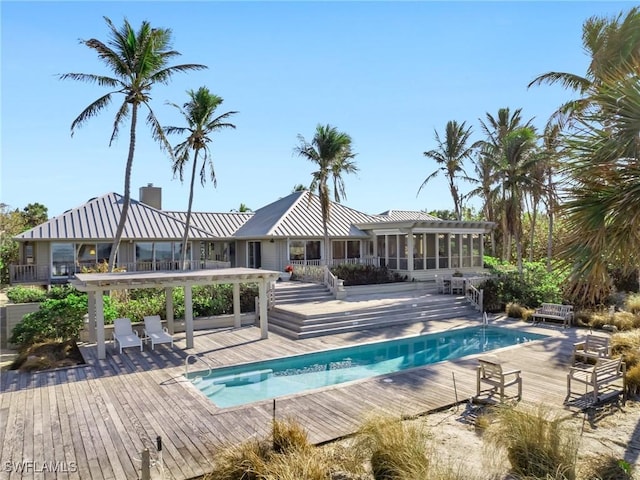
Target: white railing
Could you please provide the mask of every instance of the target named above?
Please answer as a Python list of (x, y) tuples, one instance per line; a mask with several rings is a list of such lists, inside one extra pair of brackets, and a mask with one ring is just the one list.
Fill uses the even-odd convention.
[[(56, 263), (52, 272), (50, 265), (10, 265), (10, 282), (13, 284), (43, 282), (48, 282), (56, 278), (63, 280), (83, 271), (83, 270), (96, 271), (103, 268), (103, 264), (99, 264), (95, 262), (82, 262), (77, 264), (73, 263)], [(172, 271), (181, 270), (182, 263), (179, 261), (150, 261), (146, 262), (126, 262), (117, 264), (116, 269), (132, 272), (137, 271)], [(187, 270), (195, 270), (229, 268), (232, 266), (230, 262), (210, 260), (187, 261)]]
[(477, 310), (481, 312), (483, 311), (483, 290), (479, 289), (474, 286), (472, 282), (468, 281), (467, 280), (465, 292), (465, 297), (468, 301), (472, 303)]
[(324, 283), (333, 295), (337, 299), (344, 297), (344, 280), (340, 279), (333, 274), (328, 267), (325, 267)]
[(335, 259), (335, 258), (331, 260), (331, 265), (333, 266), (346, 265), (344, 264), (351, 265), (368, 265), (379, 266), (379, 257), (364, 257), (362, 258), (357, 258)]
[(188, 377), (189, 371), (189, 359), (191, 358), (195, 359), (194, 365), (199, 361), (205, 364), (208, 370), (206, 375), (197, 377), (192, 380), (199, 378), (201, 379), (210, 375), (212, 371), (212, 367), (208, 361), (204, 358), (193, 354), (189, 354), (185, 359), (185, 377), (189, 378)]

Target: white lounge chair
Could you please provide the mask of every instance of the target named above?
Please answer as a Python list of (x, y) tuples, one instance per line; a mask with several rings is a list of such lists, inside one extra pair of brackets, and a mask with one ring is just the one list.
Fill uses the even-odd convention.
[(152, 349), (153, 350), (156, 344), (170, 343), (173, 348), (173, 337), (169, 333), (167, 329), (162, 327), (161, 319), (159, 315), (154, 315), (152, 316), (145, 316), (144, 319), (145, 326), (144, 330), (145, 334), (145, 340), (150, 340)]
[(120, 353), (122, 353), (123, 348), (132, 347), (139, 347), (142, 352), (143, 348), (143, 343), (137, 332), (132, 329), (131, 320), (127, 318), (119, 318), (114, 320), (113, 341), (118, 344)]

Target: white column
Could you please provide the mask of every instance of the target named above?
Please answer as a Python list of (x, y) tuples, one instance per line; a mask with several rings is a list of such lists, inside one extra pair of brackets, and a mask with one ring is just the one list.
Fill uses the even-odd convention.
[(94, 293), (95, 298), (96, 312), (96, 341), (97, 345), (98, 359), (102, 360), (106, 358), (105, 336), (104, 321), (103, 291), (100, 290)]
[(265, 339), (268, 338), (268, 323), (267, 310), (268, 312), (267, 303), (267, 279), (261, 279), (258, 284), (259, 288), (259, 312), (261, 335), (261, 339)]
[(186, 348), (189, 349), (194, 348), (194, 331), (193, 316), (192, 293), (192, 289), (191, 285), (185, 285), (184, 290), (185, 318), (186, 344)]
[(407, 245), (408, 255), (407, 264), (407, 268), (409, 272), (413, 272), (414, 268), (414, 240), (412, 230), (407, 233)]
[(166, 308), (166, 314), (165, 316), (169, 333), (173, 335), (175, 332), (174, 319), (173, 296), (172, 297), (173, 287), (165, 288), (165, 294), (166, 302), (165, 300)]
[(234, 327), (237, 328), (241, 327), (241, 318), (240, 313), (241, 315), (240, 302), (240, 283), (233, 283), (233, 301), (234, 323)]
[(87, 326), (88, 336), (89, 342), (94, 343), (96, 342), (96, 297), (95, 292), (89, 290), (88, 295), (88, 322)]

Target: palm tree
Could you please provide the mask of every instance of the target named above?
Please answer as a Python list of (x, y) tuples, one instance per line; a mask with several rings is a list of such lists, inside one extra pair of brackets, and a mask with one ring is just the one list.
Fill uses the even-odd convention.
[(559, 205), (558, 185), (557, 174), (559, 168), (560, 128), (558, 124), (549, 124), (545, 129), (543, 136), (543, 147), (541, 152), (542, 162), (544, 166), (544, 178), (543, 200), (546, 206), (548, 220), (547, 243), (547, 270), (552, 271), (553, 240), (553, 236), (556, 211)]
[(72, 80), (96, 84), (113, 89), (85, 108), (71, 124), (71, 134), (110, 105), (114, 95), (123, 94), (123, 101), (116, 114), (109, 145), (117, 138), (125, 119), (131, 117), (128, 155), (125, 170), (123, 205), (109, 259), (109, 269), (113, 271), (130, 204), (130, 182), (136, 142), (136, 130), (139, 106), (145, 106), (147, 110), (146, 122), (151, 128), (152, 137), (171, 153), (171, 148), (159, 123), (150, 105), (152, 87), (158, 83), (167, 84), (174, 73), (205, 69), (205, 65), (189, 64), (168, 66), (169, 61), (181, 53), (171, 49), (171, 29), (153, 28), (145, 20), (136, 32), (125, 18), (122, 28), (117, 29), (109, 18), (104, 17), (109, 29), (109, 38), (106, 43), (94, 38), (80, 42), (96, 52), (99, 58), (112, 72), (113, 76), (79, 73), (70, 73), (59, 75), (60, 80)]
[(547, 84), (558, 84), (575, 91), (579, 94), (580, 98), (572, 100), (560, 106), (550, 119), (550, 123), (558, 124), (562, 128), (583, 112), (593, 105), (593, 97), (607, 77), (610, 71), (617, 70), (624, 76), (640, 74), (640, 11), (639, 7), (633, 7), (625, 14), (621, 13), (617, 16), (609, 19), (595, 16), (588, 19), (584, 22), (582, 30), (582, 41), (584, 49), (591, 57), (591, 61), (585, 75), (581, 75), (563, 72), (549, 72), (536, 77), (528, 86)]
[(563, 206), (566, 216), (570, 235), (558, 256), (573, 268), (571, 279), (572, 291), (587, 301), (596, 302), (606, 294), (609, 286), (608, 263), (618, 265), (628, 273), (638, 269), (640, 262), (637, 246), (640, 241), (640, 217), (637, 206), (640, 202), (640, 190), (637, 185), (640, 171), (640, 76), (630, 77), (625, 75), (623, 70), (612, 73), (602, 84), (593, 99), (602, 109), (579, 115), (577, 132), (566, 141), (571, 158), (568, 164), (571, 181), (567, 200)]
[(518, 270), (522, 273), (522, 246), (521, 242), (522, 224), (522, 212), (523, 192), (530, 187), (534, 180), (531, 176), (531, 172), (536, 163), (536, 158), (532, 153), (536, 145), (536, 133), (532, 127), (522, 127), (508, 134), (505, 138), (503, 144), (503, 154), (497, 167), (502, 179), (502, 195), (504, 207), (503, 224), (507, 251), (511, 251), (511, 238), (515, 240)]
[(293, 188), (291, 192), (291, 193), (307, 191), (308, 187), (302, 184), (296, 184)]
[(496, 117), (486, 112), (486, 120), (479, 120), (486, 138), (477, 142), (473, 145), (481, 153), (476, 163), (476, 172), (483, 173), (480, 177), (482, 184), (482, 192), (485, 197), (485, 205), (489, 204), (489, 211), (490, 215), (487, 220), (498, 223), (502, 232), (502, 260), (508, 260), (510, 256), (511, 238), (507, 228), (507, 206), (504, 179), (504, 170), (506, 163), (506, 139), (513, 133), (522, 128), (528, 128), (531, 124), (531, 119), (524, 124), (522, 124), (521, 109), (517, 109), (513, 112), (507, 107), (499, 109)]
[(317, 190), (321, 206), (325, 253), (323, 262), (327, 264), (330, 251), (330, 246), (327, 226), (330, 219), (330, 212), (331, 194), (329, 186), (329, 177), (333, 175), (334, 185), (334, 200), (339, 203), (345, 195), (344, 183), (341, 177), (342, 172), (352, 173), (357, 171), (357, 167), (353, 161), (356, 154), (352, 152), (352, 140), (349, 135), (328, 124), (324, 125), (318, 124), (312, 142), (307, 142), (302, 135), (298, 135), (299, 145), (294, 148), (294, 153), (316, 164), (317, 170), (312, 173), (312, 181), (309, 187), (310, 192)]
[(182, 243), (181, 261), (183, 269), (187, 270), (187, 249), (195, 180), (199, 157), (202, 151), (203, 159), (199, 172), (201, 185), (205, 185), (207, 177), (207, 170), (214, 187), (216, 186), (215, 170), (209, 148), (212, 133), (225, 128), (236, 128), (235, 125), (224, 121), (238, 112), (232, 111), (217, 115), (216, 109), (224, 102), (222, 98), (210, 92), (204, 85), (196, 91), (191, 90), (187, 91), (190, 100), (181, 107), (175, 104), (170, 104), (180, 111), (187, 123), (187, 127), (165, 126), (166, 134), (187, 134), (187, 139), (175, 146), (175, 160), (173, 164), (174, 175), (179, 174), (180, 180), (183, 181), (185, 165), (189, 164), (191, 152), (194, 152), (190, 184), (188, 206)]
[(461, 221), (462, 213), (462, 199), (456, 181), (461, 173), (466, 177), (463, 165), (464, 160), (471, 157), (473, 149), (467, 145), (472, 131), (471, 127), (466, 128), (466, 121), (459, 125), (455, 120), (447, 122), (444, 140), (441, 139), (437, 131), (433, 131), (439, 148), (423, 152), (424, 156), (436, 161), (440, 166), (425, 179), (418, 190), (418, 194), (429, 181), (437, 176), (439, 172), (443, 172), (448, 182), (449, 188), (454, 204), (454, 208), (457, 219)]
[(242, 203), (240, 203), (239, 207), (236, 209), (232, 209), (231, 212), (242, 213), (252, 212), (252, 209), (247, 206), (246, 204)]

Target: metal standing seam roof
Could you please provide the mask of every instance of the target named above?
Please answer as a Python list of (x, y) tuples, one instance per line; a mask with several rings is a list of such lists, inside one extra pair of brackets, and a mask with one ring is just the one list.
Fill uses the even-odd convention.
[[(123, 197), (116, 193), (111, 192), (100, 197), (93, 198), (86, 203), (78, 207), (67, 211), (15, 237), (16, 240), (108, 240), (114, 239), (122, 209)], [(185, 223), (176, 218), (136, 200), (131, 200), (122, 237), (123, 240), (181, 239), (184, 233)], [(214, 235), (195, 226), (190, 226), (189, 235), (190, 239), (215, 239)]]
[[(252, 212), (237, 212), (219, 213), (197, 212), (192, 212), (191, 219), (191, 225), (207, 232), (211, 232), (215, 237), (224, 238), (233, 238), (237, 230), (245, 224), (255, 214)], [(162, 211), (183, 222), (186, 222), (187, 212), (175, 211)]]
[[(324, 235), (323, 230), (320, 200), (317, 196), (307, 191), (293, 193), (274, 202), (256, 211), (252, 217), (235, 234), (235, 238), (294, 237), (320, 237)], [(368, 237), (366, 233), (354, 226), (355, 223), (365, 223), (377, 221), (377, 217), (366, 214), (331, 201), (330, 214), (330, 220), (328, 224), (328, 234), (332, 237)]]
[(395, 210), (389, 210), (376, 216), (378, 221), (443, 221), (439, 218), (425, 212), (417, 211)]

